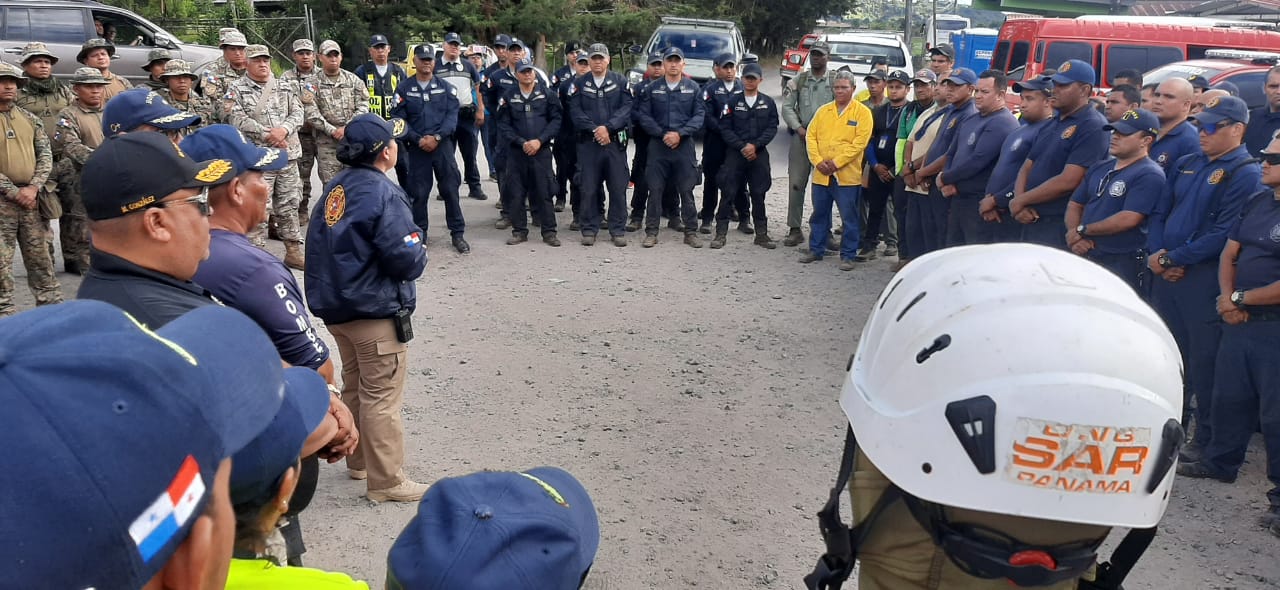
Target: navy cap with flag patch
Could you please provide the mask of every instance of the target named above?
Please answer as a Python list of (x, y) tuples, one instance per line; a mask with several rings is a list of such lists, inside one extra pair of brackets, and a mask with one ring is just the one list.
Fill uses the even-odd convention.
[(249, 142), (237, 128), (226, 124), (217, 124), (200, 129), (183, 139), (180, 146), (190, 157), (199, 160), (225, 159), (231, 162), (236, 176), (248, 171), (274, 171), (284, 169), (288, 164), (288, 152), (281, 148), (262, 147)]
[(198, 188), (217, 185), (230, 180), (235, 168), (228, 159), (197, 161), (186, 154), (165, 135), (158, 132), (145, 131), (125, 134), (110, 138), (102, 143), (88, 158), (81, 175), (82, 201), (89, 219), (96, 221), (118, 217), (153, 206), (169, 195), (183, 189)]
[(528, 588), (534, 579), (538, 589), (579, 589), (595, 558), (599, 543), (599, 523), (595, 508), (584, 486), (568, 473), (556, 467), (540, 467), (521, 472), (483, 472), (439, 480), (430, 487), (418, 506), (418, 511), (393, 544), (388, 554), (387, 590), (455, 590), (459, 588)]
[(198, 308), (153, 331), (116, 307), (99, 301), (82, 300), (34, 309), (0, 321), (0, 400), (12, 421), (0, 433), (0, 442), (8, 451), (0, 461), (0, 470), (21, 476), (0, 480), (0, 535), (6, 540), (5, 556), (15, 565), (6, 572), (6, 588), (141, 588), (163, 568), (204, 513), (215, 492), (219, 465), (261, 433), (282, 404), (284, 381), (276, 347), (252, 319), (233, 309), (215, 305)]
[(107, 137), (132, 131), (145, 124), (164, 130), (182, 129), (201, 122), (200, 116), (180, 111), (167, 103), (160, 95), (146, 87), (137, 87), (122, 92), (108, 101), (102, 115), (102, 131)]
[(957, 85), (976, 85), (978, 80), (977, 74), (971, 69), (962, 67), (953, 69), (942, 81)]

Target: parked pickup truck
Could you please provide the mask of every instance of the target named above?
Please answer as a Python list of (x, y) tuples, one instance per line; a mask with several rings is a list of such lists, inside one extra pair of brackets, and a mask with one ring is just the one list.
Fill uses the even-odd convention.
[(806, 34), (802, 38), (796, 48), (788, 49), (784, 54), (780, 70), (780, 74), (784, 84), (801, 71), (802, 71), (809, 49), (816, 40), (821, 36), (817, 34)]

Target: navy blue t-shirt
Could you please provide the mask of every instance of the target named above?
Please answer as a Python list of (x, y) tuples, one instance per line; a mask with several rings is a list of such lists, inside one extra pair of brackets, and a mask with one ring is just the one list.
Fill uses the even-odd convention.
[[(1116, 160), (1112, 158), (1096, 164), (1087, 171), (1085, 178), (1071, 197), (1071, 201), (1085, 205), (1081, 223), (1087, 225), (1104, 220), (1122, 211), (1130, 211), (1149, 216), (1157, 205), (1165, 183), (1165, 172), (1159, 165), (1147, 158), (1141, 159), (1119, 170), (1115, 170)], [(1103, 236), (1088, 236), (1095, 244), (1093, 251), (1102, 254), (1129, 254), (1141, 250), (1146, 244), (1147, 223), (1145, 219), (1137, 227), (1118, 234)]]
[[(1270, 189), (1254, 196), (1229, 233), (1229, 238), (1240, 243), (1241, 247), (1236, 266), (1235, 289), (1246, 290), (1260, 288), (1280, 280), (1280, 201)], [(1275, 313), (1280, 311), (1280, 305), (1266, 306), (1250, 306), (1250, 311)]]
[(1184, 121), (1156, 140), (1149, 150), (1149, 157), (1167, 171), (1183, 156), (1200, 151), (1199, 137), (1198, 130), (1188, 122)]
[(201, 263), (193, 280), (207, 289), (226, 305), (242, 312), (254, 320), (273, 341), (282, 359), (292, 365), (318, 369), (329, 357), (329, 351), (313, 329), (295, 278), (279, 259), (267, 252), (252, 245), (244, 235), (217, 229), (211, 230), (210, 257)]
[(982, 198), (990, 176), (1001, 153), (1001, 147), (1008, 136), (1019, 127), (1016, 118), (1009, 110), (1003, 108), (986, 115), (975, 114), (960, 124), (949, 149), (947, 162), (941, 180), (947, 184), (955, 185), (958, 191), (957, 197)]
[(1009, 198), (1005, 196), (1013, 192), (1017, 176), (1038, 135), (1045, 126), (1050, 124), (1051, 119), (1047, 119), (1029, 124), (1023, 120), (1022, 125), (1013, 131), (1005, 140), (1001, 148), (1001, 154), (990, 176), (986, 189), (986, 194), (995, 196), (1000, 207), (1008, 210)]
[(1257, 157), (1280, 131), (1280, 112), (1273, 112), (1268, 105), (1264, 105), (1251, 111), (1249, 117), (1249, 123), (1246, 128), (1244, 141), (1250, 154)]
[[(1076, 165), (1087, 169), (1108, 156), (1110, 134), (1101, 128), (1106, 124), (1105, 116), (1087, 105), (1070, 115), (1057, 117), (1042, 129), (1028, 157), (1034, 163), (1028, 175), (1025, 187), (1029, 190), (1036, 188), (1051, 178), (1060, 175), (1067, 165)], [(1035, 205), (1034, 209), (1041, 215), (1064, 215), (1070, 194), (1061, 198)]]

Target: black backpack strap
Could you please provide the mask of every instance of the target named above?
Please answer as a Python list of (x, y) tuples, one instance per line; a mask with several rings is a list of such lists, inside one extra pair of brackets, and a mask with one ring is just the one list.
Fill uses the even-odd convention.
[(1081, 580), (1078, 586), (1079, 590), (1122, 590), (1122, 583), (1154, 539), (1157, 532), (1157, 527), (1138, 529), (1131, 529), (1112, 554), (1110, 561), (1098, 565), (1094, 581)]
[(1259, 160), (1255, 158), (1246, 158), (1224, 170), (1224, 174), (1211, 195), (1205, 217), (1189, 239), (1195, 239), (1213, 228), (1216, 223), (1222, 198), (1227, 190), (1229, 182), (1236, 172), (1245, 166), (1258, 164)]
[(851, 574), (857, 558), (858, 548), (866, 538), (874, 523), (889, 505), (901, 498), (901, 493), (897, 486), (889, 485), (863, 521), (856, 526), (851, 528), (843, 523), (839, 514), (840, 500), (853, 472), (857, 446), (855, 436), (850, 425), (847, 432), (838, 475), (827, 502), (817, 515), (820, 529), (826, 548), (812, 572), (803, 579), (808, 590), (839, 590)]

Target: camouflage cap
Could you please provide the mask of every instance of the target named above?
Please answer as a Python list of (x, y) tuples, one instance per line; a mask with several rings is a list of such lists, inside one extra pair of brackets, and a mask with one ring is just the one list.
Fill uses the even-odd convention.
[(161, 48), (157, 48), (149, 51), (147, 55), (147, 59), (145, 65), (143, 65), (141, 69), (148, 72), (151, 65), (158, 61), (168, 61), (173, 59), (173, 55), (166, 49)]
[(115, 52), (115, 46), (105, 39), (101, 38), (92, 38), (85, 42), (77, 55), (77, 61), (83, 63), (89, 53), (94, 50), (101, 48), (106, 50), (109, 56), (114, 56)]
[(190, 63), (181, 59), (172, 59), (165, 65), (165, 70), (159, 78), (163, 79), (167, 77), (180, 76), (187, 76), (195, 80), (199, 78), (190, 70)]
[(246, 46), (246, 58), (250, 59), (258, 57), (270, 57), (270, 50), (264, 45), (255, 44)]
[(24, 65), (29, 60), (35, 57), (48, 57), (54, 65), (59, 61), (58, 57), (51, 52), (43, 42), (29, 42), (24, 47), (19, 62)]
[(0, 78), (13, 78), (21, 85), (27, 81), (27, 77), (23, 71), (15, 66), (4, 62), (0, 62)]
[(340, 45), (335, 40), (325, 40), (320, 45), (320, 53), (323, 55), (327, 55), (332, 52), (342, 53)]
[(296, 39), (292, 45), (292, 51), (295, 53), (302, 51), (315, 51), (315, 47), (313, 41), (309, 39)]
[(76, 69), (70, 81), (72, 85), (105, 85), (111, 82), (104, 78), (100, 70), (90, 67), (81, 67)]
[(247, 39), (244, 34), (237, 29), (233, 28), (222, 28), (219, 33), (219, 47), (248, 47)]

